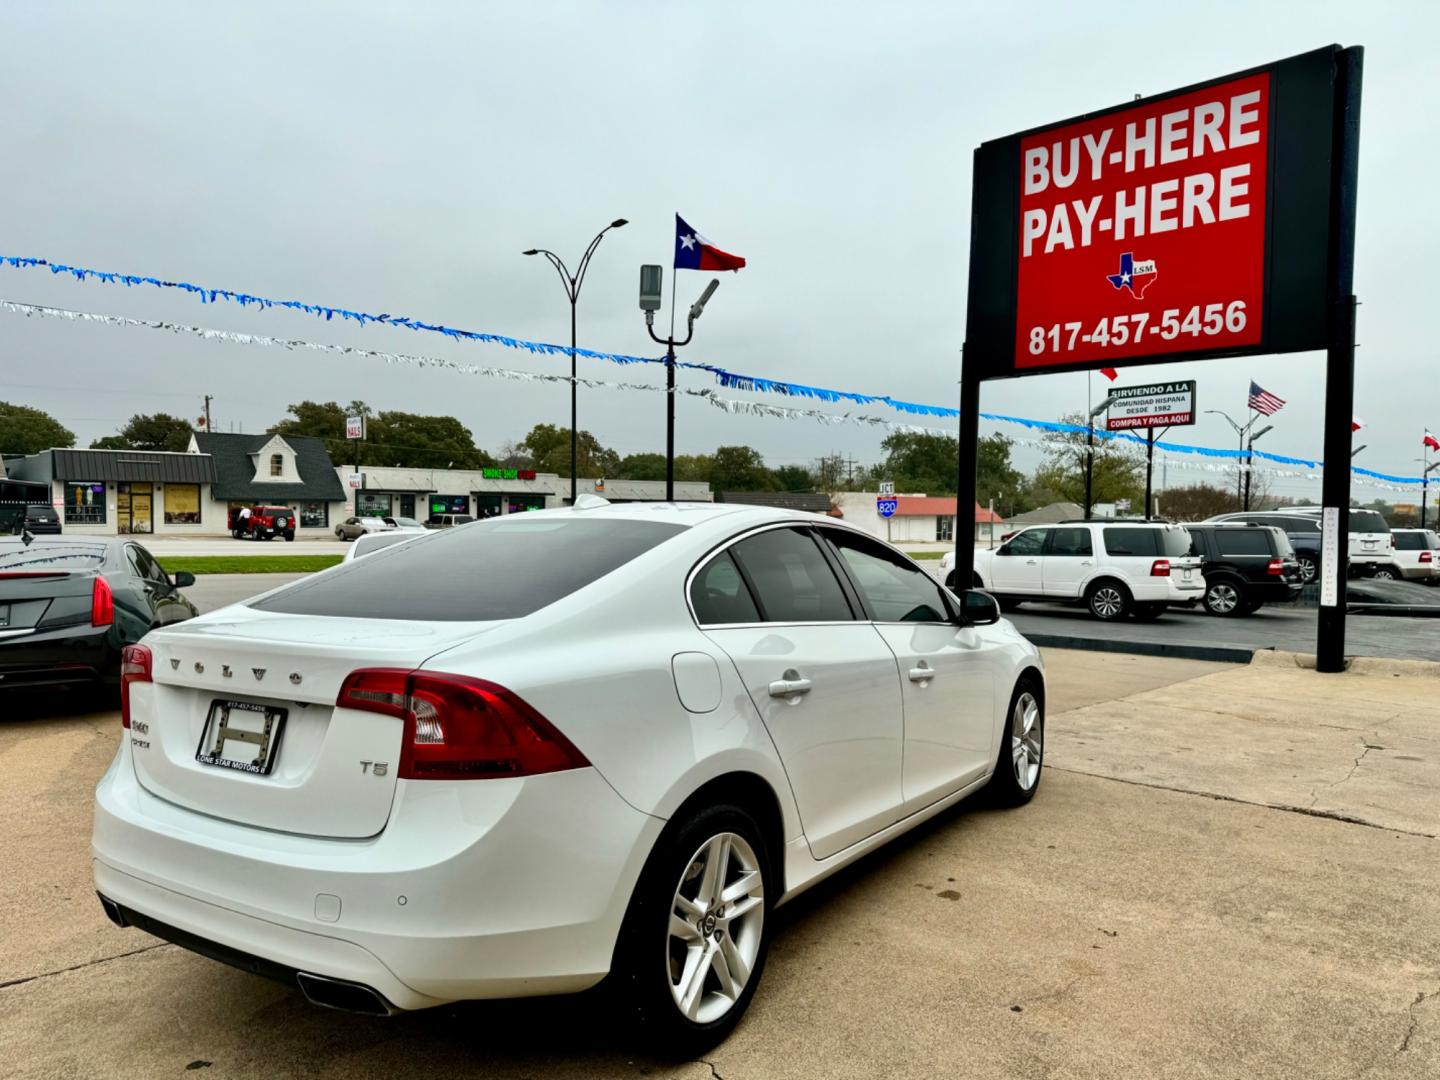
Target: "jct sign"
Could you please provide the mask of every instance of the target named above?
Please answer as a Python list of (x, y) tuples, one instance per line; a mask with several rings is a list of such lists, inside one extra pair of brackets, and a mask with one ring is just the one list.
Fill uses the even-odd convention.
[(983, 144), (976, 152), (966, 356), (986, 378), (1136, 362), (1324, 348), (1329, 344), (1327, 290), (1337, 252), (1330, 242), (1336, 100), (1334, 82), (1338, 50), (1333, 48)]
[(1017, 367), (1032, 368), (1096, 360), (1112, 363), (1136, 356), (1253, 345), (1261, 341), (1270, 77), (1263, 73), (1114, 114), (1031, 135), (1021, 140), (1020, 247), (1015, 355)]
[(1195, 421), (1195, 380), (1186, 380), (1115, 389), (1111, 393), (1112, 403), (1107, 412), (1107, 429), (1111, 431), (1158, 427), (1194, 425)]

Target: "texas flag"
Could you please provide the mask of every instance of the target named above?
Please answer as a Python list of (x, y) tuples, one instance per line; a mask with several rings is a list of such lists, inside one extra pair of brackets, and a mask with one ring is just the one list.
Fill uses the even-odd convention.
[(1118, 377), (1118, 372), (1116, 369), (1109, 367), (1103, 367), (1098, 370), (1108, 380), (1114, 382)]
[(674, 269), (735, 271), (746, 266), (746, 260), (742, 257), (730, 254), (712, 245), (695, 231), (677, 213)]
[(1427, 429), (1425, 429), (1422, 443), (1424, 447), (1440, 451), (1440, 441)]
[(1352, 434), (1359, 431), (1366, 426), (1366, 422), (1362, 419), (1358, 417), (1352, 417)]

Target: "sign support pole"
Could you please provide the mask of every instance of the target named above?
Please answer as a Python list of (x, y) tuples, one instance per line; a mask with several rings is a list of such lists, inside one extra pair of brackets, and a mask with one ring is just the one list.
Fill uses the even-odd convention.
[(1333, 527), (1335, 559), (1321, 565), (1321, 596), (1317, 632), (1317, 671), (1333, 674), (1345, 669), (1346, 577), (1348, 546), (1348, 510), (1350, 501), (1356, 298), (1353, 292), (1354, 249), (1357, 191), (1359, 129), (1363, 47), (1345, 49), (1337, 59), (1337, 101), (1331, 201), (1331, 343), (1327, 351), (1324, 462), (1322, 496), (1325, 524)]
[(966, 363), (962, 347), (962, 376), (960, 386), (955, 544), (955, 591), (959, 594), (971, 588), (974, 580), (974, 508), (976, 504), (978, 433), (980, 386), (979, 363)]
[(1155, 438), (1153, 426), (1147, 429), (1146, 474), (1145, 499), (1143, 516), (1148, 521), (1152, 515), (1153, 467), (1153, 458)]

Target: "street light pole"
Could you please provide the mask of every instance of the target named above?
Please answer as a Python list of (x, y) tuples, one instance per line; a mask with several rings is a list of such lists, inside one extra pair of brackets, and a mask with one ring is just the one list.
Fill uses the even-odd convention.
[(1420, 527), (1423, 531), (1426, 527), (1428, 504), (1428, 492), (1429, 474), (1434, 470), (1440, 467), (1440, 461), (1432, 464), (1428, 462), (1428, 446), (1425, 457), (1415, 459), (1423, 464), (1422, 479), (1422, 500), (1420, 518)]
[(672, 330), (668, 337), (662, 338), (653, 329), (654, 313), (660, 306), (662, 286), (663, 267), (647, 263), (641, 267), (640, 290), (640, 307), (644, 311), (647, 330), (653, 341), (667, 346), (665, 361), (667, 381), (666, 444), (666, 484), (665, 501), (674, 502), (675, 357), (675, 349), (686, 345), (692, 340), (694, 324), (719, 285), (719, 279), (712, 279), (696, 302), (689, 308), (685, 338), (677, 340)]
[(577, 339), (577, 307), (578, 299), (590, 262), (604, 235), (609, 231), (627, 224), (627, 219), (618, 218), (599, 232), (590, 243), (579, 262), (577, 272), (572, 275), (561, 258), (549, 249), (528, 249), (522, 253), (527, 256), (544, 255), (556, 270), (562, 281), (571, 309), (570, 379), (571, 397), (571, 438), (570, 501), (573, 506), (577, 496), (578, 442), (577, 407), (577, 378), (576, 361)]
[(1273, 425), (1269, 425), (1250, 435), (1247, 442), (1247, 468), (1244, 480), (1244, 494), (1242, 510), (1248, 512), (1250, 507), (1251, 485), (1251, 479), (1253, 472), (1253, 443), (1273, 429)]
[(1239, 464), (1240, 459), (1244, 457), (1246, 448), (1246, 437), (1249, 431), (1262, 414), (1257, 412), (1244, 426), (1239, 424), (1225, 412), (1221, 410), (1204, 410), (1206, 414), (1220, 415), (1229, 423), (1236, 433), (1239, 441), (1240, 455), (1237, 459), (1237, 502), (1245, 501), (1244, 509), (1248, 510), (1248, 497), (1242, 495), (1244, 488), (1241, 474), (1244, 470), (1244, 466)]

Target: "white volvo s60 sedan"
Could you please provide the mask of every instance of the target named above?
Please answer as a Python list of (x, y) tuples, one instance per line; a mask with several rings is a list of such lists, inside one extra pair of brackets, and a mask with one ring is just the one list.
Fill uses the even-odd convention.
[(1045, 693), (1040, 656), (983, 593), (950, 594), (901, 553), (856, 529), (810, 514), (723, 504), (615, 505), (586, 496), (579, 507), (503, 517), (401, 543), (250, 600), (150, 634), (124, 656), (121, 748), (97, 789), (93, 850), (94, 880), (108, 916), (219, 960), (297, 985), (314, 1003), (379, 1014), (464, 999), (580, 991), (608, 978), (652, 1047), (692, 1054), (730, 1031), (754, 994), (766, 958), (773, 908), (875, 847), (983, 787), (1002, 805), (1028, 802), (1040, 781)]

